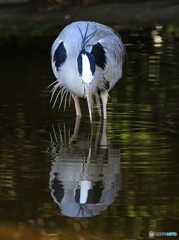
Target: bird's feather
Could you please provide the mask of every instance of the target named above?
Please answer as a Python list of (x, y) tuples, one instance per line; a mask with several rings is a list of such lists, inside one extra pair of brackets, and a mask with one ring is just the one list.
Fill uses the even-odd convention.
[(57, 79), (54, 83), (51, 100), (54, 98), (54, 94), (58, 91), (61, 93), (57, 94), (54, 103), (55, 105), (60, 94), (61, 95), (60, 106), (64, 97), (65, 99), (65, 107), (68, 93), (76, 95), (83, 98), (85, 95), (83, 82), (80, 77), (77, 65), (77, 61), (80, 51), (84, 50), (88, 53), (93, 55), (95, 60), (96, 66), (95, 73), (91, 88), (92, 95), (96, 97), (98, 108), (100, 110), (99, 95), (104, 93), (108, 98), (108, 93), (121, 77), (122, 75), (122, 66), (124, 62), (126, 54), (126, 51), (121, 39), (120, 35), (111, 28), (107, 26), (94, 22), (79, 21), (70, 24), (64, 28), (55, 41), (52, 47), (51, 53), (52, 59), (52, 69)]
[(64, 44), (65, 43), (61, 42), (60, 43), (56, 49), (53, 56), (53, 61), (57, 70), (57, 72), (60, 68), (60, 67), (65, 61), (67, 57), (66, 50), (64, 46)]
[(104, 70), (106, 63), (106, 57), (104, 49), (102, 45), (98, 42), (97, 43), (93, 45), (91, 53), (94, 57), (95, 58), (95, 62), (97, 66), (102, 68)]

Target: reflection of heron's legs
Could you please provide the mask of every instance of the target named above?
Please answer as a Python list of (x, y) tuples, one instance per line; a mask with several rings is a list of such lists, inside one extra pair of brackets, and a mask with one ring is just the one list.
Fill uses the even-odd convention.
[(90, 167), (91, 153), (91, 148), (89, 148), (89, 152), (87, 160), (87, 163), (85, 165), (85, 173), (89, 174), (90, 172)]
[(100, 140), (100, 134), (101, 122), (101, 118), (98, 123), (97, 134), (96, 135), (95, 142), (95, 146), (97, 146)]
[(81, 117), (76, 117), (75, 127), (74, 129), (74, 133), (73, 136), (74, 134), (77, 138), (78, 134), (81, 120)]
[(106, 135), (106, 131), (107, 121), (105, 118), (103, 121), (103, 133), (101, 134)]
[(78, 136), (79, 129), (81, 120), (81, 117), (78, 117), (77, 115), (75, 125), (74, 132), (69, 142), (71, 143), (72, 142), (76, 140)]
[(103, 121), (103, 130), (101, 139), (100, 143), (101, 147), (103, 147), (104, 148), (108, 146), (107, 140), (106, 129), (107, 121), (105, 118)]

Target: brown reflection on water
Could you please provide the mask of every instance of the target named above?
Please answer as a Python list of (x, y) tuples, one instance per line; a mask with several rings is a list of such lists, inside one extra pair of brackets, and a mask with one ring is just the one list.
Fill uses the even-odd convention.
[[(92, 239), (106, 240), (110, 239), (111, 236), (107, 234), (95, 233), (81, 233), (81, 228), (87, 228), (87, 224), (80, 221), (76, 221), (73, 225), (75, 231), (74, 232), (69, 234), (61, 232), (58, 228), (54, 232), (54, 228), (51, 229), (53, 229), (53, 233), (47, 233), (44, 229), (39, 227), (37, 223), (35, 221), (34, 224), (35, 225), (33, 228), (30, 226), (27, 227), (25, 224), (21, 224), (21, 223), (17, 226), (12, 225), (12, 226), (4, 224), (1, 224), (0, 228), (1, 238), (2, 240), (7, 239), (13, 239), (18, 240), (22, 239), (29, 240), (38, 240), (36, 239), (43, 240), (79, 240), (83, 239), (87, 240)], [(125, 239), (121, 237), (116, 239)]]
[[(111, 99), (108, 105), (108, 113), (109, 117), (106, 127), (106, 134), (109, 145), (107, 150), (121, 150), (121, 160), (122, 186), (114, 202), (98, 215), (90, 218), (71, 218), (63, 215), (58, 205), (53, 200), (49, 186), (50, 173), (52, 168), (53, 158), (47, 151), (51, 143), (49, 132), (52, 133), (52, 125), (55, 126), (55, 132), (59, 138), (58, 126), (64, 130), (64, 122), (67, 129), (72, 133), (75, 125), (75, 113), (73, 103), (64, 113), (62, 109), (51, 109), (50, 101), (50, 93), (45, 89), (54, 80), (50, 65), (49, 54), (52, 41), (47, 39), (47, 45), (43, 50), (41, 38), (31, 40), (24, 45), (19, 45), (12, 40), (10, 46), (2, 50), (1, 61), (0, 102), (0, 234), (0, 239), (112, 239), (147, 239), (149, 231), (164, 232), (179, 232), (179, 194), (178, 190), (179, 176), (179, 166), (178, 162), (179, 150), (178, 146), (179, 140), (179, 84), (178, 80), (179, 74), (178, 64), (179, 60), (179, 43), (170, 36), (165, 36), (165, 32), (156, 28), (145, 32), (145, 36), (133, 37), (125, 36), (127, 42), (134, 42), (136, 47), (128, 48), (128, 62), (124, 67), (123, 77), (110, 93)], [(86, 102), (82, 100), (81, 103), (83, 115), (81, 121), (78, 139), (83, 143), (91, 133)], [(93, 127), (95, 138), (97, 132), (99, 117), (95, 111)], [(80, 151), (73, 141), (73, 150)], [(68, 143), (63, 149), (68, 149)], [(156, 29), (158, 33), (152, 31)]]

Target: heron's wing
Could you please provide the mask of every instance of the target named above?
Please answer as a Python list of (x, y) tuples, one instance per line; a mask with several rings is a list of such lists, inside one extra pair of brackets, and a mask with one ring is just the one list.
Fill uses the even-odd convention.
[(122, 66), (124, 62), (125, 58), (126, 51), (124, 46), (119, 36), (112, 32), (112, 33), (105, 36), (98, 40), (93, 46), (91, 52), (95, 58), (96, 64), (101, 70), (101, 78), (102, 78), (109, 82), (109, 90), (114, 86), (117, 81), (121, 78), (122, 74)]

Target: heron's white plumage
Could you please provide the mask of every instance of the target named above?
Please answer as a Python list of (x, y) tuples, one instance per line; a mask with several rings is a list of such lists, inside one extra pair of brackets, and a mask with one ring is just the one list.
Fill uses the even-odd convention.
[[(65, 27), (52, 45), (51, 54), (52, 59), (51, 61), (54, 74), (57, 79), (54, 83), (54, 86), (52, 90), (52, 99), (56, 91), (57, 93), (54, 105), (61, 93), (61, 100), (67, 92), (79, 97), (86, 97), (85, 88), (85, 78), (87, 83), (91, 82), (91, 92), (92, 96), (96, 96), (98, 106), (99, 108), (99, 98), (100, 94), (103, 102), (103, 107), (104, 107), (108, 93), (111, 89), (122, 76), (122, 66), (124, 62), (126, 51), (119, 35), (111, 28), (107, 26), (94, 22), (78, 21), (80, 22), (75, 22)], [(95, 62), (95, 72), (93, 75), (90, 66), (93, 62), (89, 64), (88, 57), (82, 54), (82, 66), (80, 61), (77, 63), (77, 59), (83, 49), (89, 56), (93, 55)], [(82, 76), (80, 76), (79, 71), (81, 68), (85, 76), (84, 81)], [(57, 91), (60, 90), (60, 93)]]
[(92, 79), (93, 79), (93, 75), (90, 69), (90, 63), (88, 58), (87, 55), (82, 54), (82, 68), (83, 70), (81, 78), (82, 76), (82, 78), (85, 83), (91, 83)]

